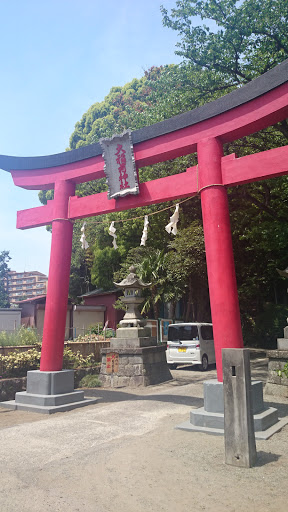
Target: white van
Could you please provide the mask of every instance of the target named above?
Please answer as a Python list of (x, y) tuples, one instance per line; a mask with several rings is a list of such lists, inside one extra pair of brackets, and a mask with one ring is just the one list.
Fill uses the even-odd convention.
[(202, 371), (207, 371), (209, 364), (215, 363), (215, 354), (212, 323), (178, 323), (176, 324), (170, 324), (168, 328), (168, 337), (166, 355), (166, 359), (171, 368), (175, 368), (181, 364), (199, 365)]

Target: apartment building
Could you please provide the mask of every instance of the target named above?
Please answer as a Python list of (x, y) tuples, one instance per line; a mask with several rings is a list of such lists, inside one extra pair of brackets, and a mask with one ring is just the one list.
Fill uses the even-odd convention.
[(22, 272), (10, 271), (8, 274), (8, 289), (9, 299), (12, 304), (22, 299), (28, 298), (27, 299), (36, 297), (42, 295), (46, 295), (47, 289), (48, 277), (40, 272), (36, 271), (26, 272)]

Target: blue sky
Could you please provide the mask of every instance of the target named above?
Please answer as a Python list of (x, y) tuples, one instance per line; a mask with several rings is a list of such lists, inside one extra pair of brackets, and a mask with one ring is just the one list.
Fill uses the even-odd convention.
[[(177, 37), (176, 32), (163, 27), (160, 9), (161, 3), (168, 9), (175, 7), (176, 0), (67, 0), (0, 0), (1, 29), (0, 34), (1, 60), (0, 99), (0, 154), (20, 156), (46, 155), (65, 151), (75, 124), (93, 103), (103, 100), (112, 86), (123, 85), (135, 77), (139, 79), (150, 66), (180, 62), (179, 58), (174, 54)], [(10, 268), (17, 271), (38, 270), (48, 275), (51, 236), (43, 227), (23, 231), (16, 230), (16, 211), (39, 205), (38, 192), (27, 191), (14, 186), (10, 174), (0, 169), (0, 252), (7, 249), (11, 255)]]

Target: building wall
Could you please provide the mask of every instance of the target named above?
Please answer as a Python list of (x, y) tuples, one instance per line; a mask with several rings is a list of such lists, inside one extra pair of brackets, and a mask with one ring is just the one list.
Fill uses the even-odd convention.
[(97, 306), (104, 305), (106, 306), (106, 310), (104, 318), (104, 323), (108, 322), (107, 326), (112, 329), (116, 330), (118, 324), (124, 315), (124, 311), (114, 309), (114, 305), (118, 297), (117, 293), (111, 293), (109, 294), (102, 294), (91, 296), (84, 297), (84, 305), (90, 305)]
[(1, 308), (0, 311), (0, 331), (9, 331), (9, 332), (19, 328), (21, 325), (21, 309), (13, 309)]
[(35, 304), (31, 303), (24, 303), (20, 305), (22, 309), (21, 319), (21, 323), (26, 327), (30, 327), (34, 328), (35, 326)]
[(25, 296), (25, 297), (30, 298), (36, 297), (39, 295), (45, 295), (47, 291), (48, 276), (36, 271), (26, 272), (19, 273), (14, 271), (10, 271), (8, 275), (8, 293), (10, 302), (13, 303)]
[[(65, 335), (65, 340), (67, 340), (89, 332), (89, 327), (93, 324), (104, 324), (105, 306), (90, 306), (74, 305), (68, 304), (66, 316)], [(21, 323), (27, 327), (35, 327), (39, 335), (42, 337), (43, 333), (45, 310), (45, 297), (30, 301), (24, 301), (21, 303), (22, 311), (22, 316)]]
[(79, 310), (75, 309), (77, 310), (73, 310), (73, 336), (74, 338), (79, 335), (83, 335), (88, 332), (91, 325), (100, 324), (104, 325), (104, 321), (105, 311), (91, 311)]
[[(44, 320), (45, 312), (45, 306), (43, 305), (39, 305), (36, 309), (36, 326), (38, 334), (41, 336), (43, 335)], [(65, 340), (68, 340), (70, 336), (70, 317), (71, 305), (67, 310), (66, 316), (65, 335)]]

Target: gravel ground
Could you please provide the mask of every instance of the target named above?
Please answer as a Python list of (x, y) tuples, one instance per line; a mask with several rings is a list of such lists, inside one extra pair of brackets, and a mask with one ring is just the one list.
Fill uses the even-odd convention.
[[(175, 426), (189, 419), (190, 409), (203, 405), (203, 381), (217, 376), (215, 369), (204, 373), (193, 367), (181, 367), (172, 372), (175, 379), (168, 383), (137, 390), (123, 388), (119, 390), (97, 389), (87, 391), (87, 395), (100, 396), (101, 400), (98, 404), (68, 412), (47, 416), (0, 408), (1, 485), (0, 512), (20, 511), (27, 512), (51, 511), (136, 512), (181, 512), (192, 508), (196, 511), (283, 512), (288, 509), (288, 425), (268, 440), (256, 442), (258, 457), (256, 467), (249, 469), (242, 469), (224, 464), (224, 438), (216, 436), (211, 436), (201, 433), (176, 430)], [(252, 378), (266, 380), (267, 360), (259, 359), (252, 362)], [(270, 406), (278, 407), (280, 417), (288, 416), (288, 399), (271, 397), (265, 397)]]

